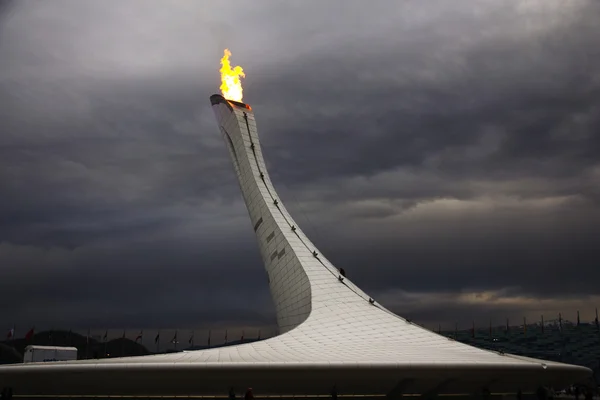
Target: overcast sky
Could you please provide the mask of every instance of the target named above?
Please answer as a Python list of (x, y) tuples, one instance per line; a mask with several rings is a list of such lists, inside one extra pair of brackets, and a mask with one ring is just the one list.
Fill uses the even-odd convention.
[(559, 311), (568, 319), (592, 320), (600, 299), (600, 4), (597, 0), (433, 1), (333, 1), (240, 2), (136, 0), (0, 1), (0, 324), (22, 327), (103, 328), (259, 329), (274, 326), (274, 310), (253, 231), (208, 99), (219, 88), (219, 60), (227, 46), (233, 52), (232, 63), (245, 68), (244, 101), (253, 106), (272, 178), (288, 208), (324, 254), (370, 295), (393, 310), (426, 326), (463, 327), (523, 319), (556, 318)]

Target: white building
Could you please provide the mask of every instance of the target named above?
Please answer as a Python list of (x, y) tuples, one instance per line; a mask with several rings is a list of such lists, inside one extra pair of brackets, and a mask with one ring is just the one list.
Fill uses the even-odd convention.
[(248, 387), (252, 387), (256, 396), (271, 394), (290, 395), (330, 393), (334, 387), (341, 394), (387, 394), (393, 397), (406, 393), (420, 393), (426, 396), (441, 393), (464, 393), (533, 391), (541, 385), (561, 386), (590, 377), (592, 372), (587, 368), (487, 351), (459, 343), (418, 326), (392, 313), (341, 275), (339, 270), (326, 259), (300, 229), (278, 197), (265, 166), (253, 112), (249, 106), (213, 94), (211, 103), (237, 175), (263, 259), (276, 309), (281, 335), (263, 341), (227, 347), (162, 355), (56, 363), (52, 365), (24, 365), (0, 367), (0, 387), (12, 387), (15, 393), (178, 395), (226, 395), (232, 386), (240, 395)]

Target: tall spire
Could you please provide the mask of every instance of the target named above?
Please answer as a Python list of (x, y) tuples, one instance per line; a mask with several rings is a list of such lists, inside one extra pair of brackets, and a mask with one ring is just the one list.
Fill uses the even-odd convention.
[(276, 314), (280, 332), (284, 333), (296, 327), (306, 320), (313, 310), (316, 300), (321, 307), (327, 307), (327, 302), (337, 302), (331, 295), (332, 291), (343, 293), (346, 302), (363, 302), (384, 310), (382, 306), (345, 278), (340, 279), (340, 270), (330, 263), (303, 232), (282, 203), (271, 181), (263, 155), (253, 111), (248, 105), (228, 100), (219, 95), (212, 95), (211, 100), (213, 109), (230, 155), (258, 243), (265, 268), (271, 292), (276, 308)]

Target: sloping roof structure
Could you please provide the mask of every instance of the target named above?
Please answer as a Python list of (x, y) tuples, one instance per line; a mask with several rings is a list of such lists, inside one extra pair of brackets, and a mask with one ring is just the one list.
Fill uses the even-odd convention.
[(248, 105), (213, 95), (210, 99), (220, 130), (230, 154), (266, 269), (281, 335), (263, 341), (233, 346), (171, 354), (136, 357), (0, 367), (0, 387), (14, 387), (14, 393), (177, 395), (225, 395), (232, 386), (238, 393), (251, 386), (257, 394), (293, 395), (328, 394), (335, 387), (340, 394), (387, 394), (392, 397), (407, 393), (435, 394), (444, 393), (514, 392), (534, 390), (541, 385), (565, 385), (591, 376), (591, 370), (583, 367), (515, 356), (471, 347), (422, 328), (388, 310), (346, 278), (312, 243), (289, 214), (272, 184), (264, 161), (253, 111)]

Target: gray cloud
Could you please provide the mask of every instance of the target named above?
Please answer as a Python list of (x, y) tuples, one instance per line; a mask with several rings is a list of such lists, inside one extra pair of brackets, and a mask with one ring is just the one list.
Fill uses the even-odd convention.
[[(218, 86), (218, 60), (225, 46), (233, 50), (233, 61), (246, 68), (245, 99), (254, 107), (273, 180), (297, 220), (334, 263), (344, 266), (356, 282), (393, 309), (425, 323), (463, 321), (510, 316), (579, 308), (597, 301), (599, 213), (600, 152), (600, 63), (595, 44), (600, 7), (594, 2), (461, 2), (394, 5), (348, 2), (345, 8), (313, 2), (261, 3), (246, 7), (214, 3), (209, 7), (187, 1), (128, 3), (61, 2), (0, 2), (0, 247), (0, 313), (20, 324), (103, 326), (187, 327), (273, 325), (273, 314), (258, 251), (233, 173), (207, 101)], [(486, 302), (465, 301), (470, 292)]]

